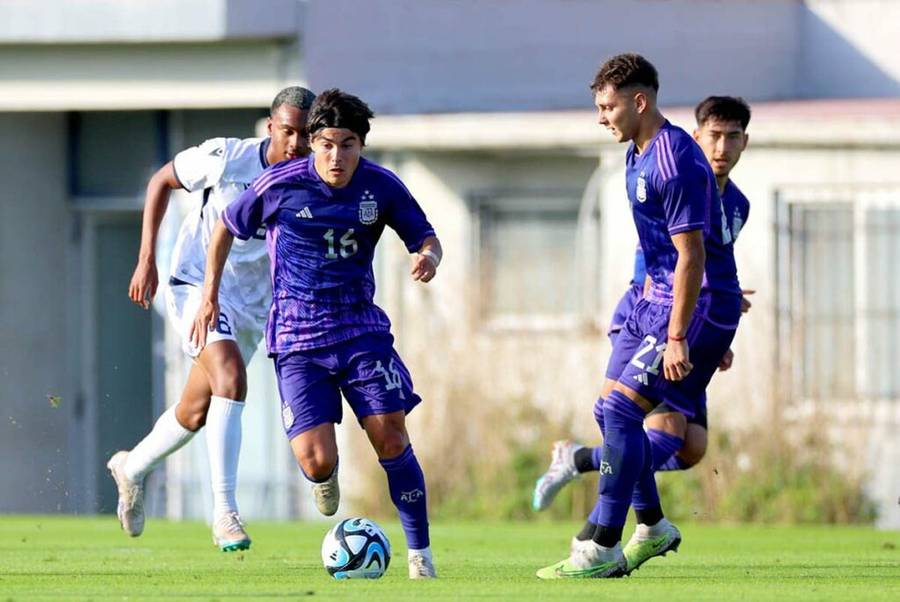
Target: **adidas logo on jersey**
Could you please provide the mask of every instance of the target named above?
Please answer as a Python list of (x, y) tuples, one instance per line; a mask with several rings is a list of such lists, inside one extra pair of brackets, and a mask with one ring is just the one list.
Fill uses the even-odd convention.
[(302, 210), (297, 212), (295, 216), (302, 219), (312, 219), (313, 215), (308, 207), (304, 207)]

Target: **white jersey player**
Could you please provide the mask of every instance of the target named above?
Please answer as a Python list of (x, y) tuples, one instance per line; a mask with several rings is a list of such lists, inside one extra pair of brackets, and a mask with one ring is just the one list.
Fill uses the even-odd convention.
[(202, 351), (190, 345), (190, 328), (200, 303), (209, 236), (221, 213), (270, 164), (305, 157), (309, 152), (305, 120), (315, 95), (304, 88), (292, 87), (282, 90), (274, 99), (268, 123), (269, 137), (248, 139), (215, 138), (181, 152), (152, 176), (147, 189), (139, 259), (129, 287), (129, 298), (147, 310), (159, 284), (154, 250), (171, 189), (189, 190), (196, 204), (182, 225), (173, 256), (171, 277), (166, 292), (168, 314), (181, 337), (184, 350), (195, 360), (180, 400), (159, 417), (150, 433), (131, 450), (117, 452), (107, 464), (120, 492), (117, 513), (123, 529), (131, 536), (141, 535), (144, 526), (143, 479), (163, 459), (187, 443), (200, 428), (206, 425), (213, 498), (213, 541), (223, 551), (249, 549), (250, 540), (239, 517), (235, 496), (236, 477), (241, 439), (241, 415), (246, 395), (246, 366), (263, 335), (271, 294), (268, 259), (264, 239), (253, 239), (234, 246), (228, 258), (222, 284), (222, 312)]
[[(224, 209), (243, 192), (267, 165), (265, 154), (271, 143), (270, 138), (237, 139), (233, 138), (216, 138), (178, 153), (173, 160), (174, 174), (181, 186), (200, 197), (182, 224), (175, 246), (166, 298), (170, 317), (175, 321), (185, 352), (195, 358), (198, 354), (189, 341), (190, 328), (200, 300), (198, 288), (202, 286), (208, 245), (212, 229)], [(209, 333), (210, 340), (235, 340), (246, 365), (261, 339), (271, 299), (271, 283), (265, 237), (263, 231), (259, 236), (246, 241), (238, 241), (232, 246), (222, 280), (222, 293), (228, 304), (222, 308), (216, 329)]]

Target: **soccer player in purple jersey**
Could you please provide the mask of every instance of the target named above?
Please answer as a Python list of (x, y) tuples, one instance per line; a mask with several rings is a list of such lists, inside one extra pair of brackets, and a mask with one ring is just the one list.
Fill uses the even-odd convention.
[[(693, 135), (713, 169), (721, 199), (726, 229), (732, 241), (736, 241), (749, 216), (750, 203), (729, 177), (748, 142), (747, 128), (751, 115), (750, 108), (743, 99), (726, 96), (709, 96), (695, 107), (696, 126)], [(645, 425), (651, 444), (653, 466), (655, 470), (683, 470), (696, 465), (705, 455), (707, 444), (707, 421), (706, 400), (704, 395), (698, 400), (694, 415), (689, 417), (672, 408), (664, 401), (647, 416)], [(580, 474), (599, 470), (603, 447), (587, 447), (564, 439), (554, 444), (551, 466), (537, 481), (533, 495), (533, 507), (537, 512), (548, 507), (562, 487)], [(633, 277), (628, 289), (617, 305), (607, 333), (613, 343), (638, 300), (642, 297), (646, 273), (642, 250), (637, 247)], [(732, 366), (733, 354), (729, 349), (720, 363), (719, 370), (726, 371)], [(606, 381), (600, 395), (604, 399), (612, 390), (612, 381)], [(749, 311), (750, 301), (744, 298), (742, 312)], [(743, 290), (744, 295), (753, 294), (753, 290)]]
[(332, 515), (338, 506), (338, 455), (334, 424), (342, 421), (342, 393), (368, 436), (385, 472), (392, 500), (398, 510), (407, 541), (409, 578), (432, 578), (436, 576), (430, 548), (424, 475), (411, 447), (404, 416), (422, 400), (415, 394), (408, 370), (394, 348), (388, 316), (374, 304), (375, 283), (372, 264), (376, 245), (386, 225), (395, 230), (413, 255), (412, 279), (427, 283), (434, 277), (442, 255), (440, 243), (420, 206), (396, 175), (360, 156), (373, 114), (367, 105), (358, 98), (333, 88), (317, 96), (306, 123), (315, 158), (277, 165), (264, 172), (245, 193), (227, 208), (211, 239), (206, 274), (204, 300), (197, 315), (192, 336), (201, 347), (218, 314), (218, 286), (233, 237), (246, 240), (265, 224), (272, 268), (273, 300), (267, 325), (266, 344), (274, 363), (281, 396), (284, 428), (303, 475), (314, 484), (319, 510)]
[[(598, 499), (584, 529), (574, 539), (570, 557), (536, 572), (541, 579), (623, 576), (653, 557), (677, 549), (682, 538), (677, 528), (664, 518), (655, 484), (650, 442), (642, 426), (646, 415), (664, 401), (684, 415), (694, 415), (694, 406), (729, 347), (740, 319), (741, 295), (731, 242), (725, 229), (715, 177), (701, 149), (688, 133), (668, 123), (657, 107), (658, 77), (654, 66), (636, 53), (615, 56), (602, 65), (591, 86), (601, 123), (621, 142), (631, 142), (626, 155), (626, 186), (650, 282), (644, 297), (638, 301), (616, 340), (606, 374), (613, 383), (611, 394), (598, 400), (594, 411), (604, 438)], [(634, 506), (638, 525), (624, 550), (620, 542), (629, 506)]]

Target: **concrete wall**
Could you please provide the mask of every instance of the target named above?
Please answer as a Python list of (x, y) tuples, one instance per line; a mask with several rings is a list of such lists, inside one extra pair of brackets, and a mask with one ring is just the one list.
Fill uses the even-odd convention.
[(900, 3), (890, 0), (806, 0), (799, 36), (798, 79), (800, 96), (808, 98), (833, 97), (900, 97), (900, 42), (898, 36), (900, 17)]
[(384, 0), (362, 3), (351, 0), (312, 3), (305, 30), (310, 82), (316, 87), (341, 86), (362, 96), (379, 112), (391, 114), (472, 111), (512, 111), (589, 107), (588, 83), (604, 58), (620, 52), (637, 51), (648, 57), (660, 71), (662, 104), (691, 104), (711, 93), (737, 94), (754, 101), (796, 98), (884, 97), (900, 95), (900, 45), (896, 34), (900, 4), (889, 0), (765, 0), (641, 0), (630, 2), (610, 0), (526, 0), (515, 2)]
[[(65, 276), (73, 231), (66, 203), (64, 120), (62, 114), (0, 114), (0, 136), (7, 141), (0, 164), (0, 178), (4, 182), (0, 196), (0, 330), (4, 336), (0, 351), (0, 489), (0, 512), (48, 512), (71, 509), (69, 490), (75, 491), (69, 469), (69, 428), (78, 420), (79, 408), (71, 365), (71, 350), (66, 346), (75, 297)], [(62, 397), (58, 407), (54, 407), (47, 395)]]
[(125, 2), (111, 2), (104, 0), (48, 0), (38, 3), (27, 0), (8, 0), (0, 4), (0, 43), (104, 43), (166, 41), (175, 42), (245, 38), (295, 38), (304, 5), (296, 0), (267, 0), (263, 11), (254, 0), (129, 0)]
[[(794, 94), (798, 36), (803, 7), (794, 1), (643, 0), (629, 3), (610, 0), (524, 0), (517, 2), (382, 0), (362, 3), (349, 0), (311, 3), (304, 35), (310, 82), (317, 88), (337, 85), (363, 96), (377, 111), (388, 113), (459, 111), (511, 111), (589, 107), (588, 85), (600, 63), (611, 54), (627, 51), (643, 52), (661, 72), (662, 101), (667, 104), (690, 103), (719, 88), (754, 99), (786, 98)], [(710, 50), (722, 48), (722, 60), (710, 60)], [(695, 42), (701, 31), (702, 43)]]
[(95, 45), (12, 45), (0, 47), (5, 73), (0, 79), (0, 110), (17, 111), (52, 110), (117, 110), (128, 109), (264, 107), (269, 105), (276, 91), (287, 85), (303, 83), (299, 52), (295, 46), (278, 40), (252, 40), (213, 43)]

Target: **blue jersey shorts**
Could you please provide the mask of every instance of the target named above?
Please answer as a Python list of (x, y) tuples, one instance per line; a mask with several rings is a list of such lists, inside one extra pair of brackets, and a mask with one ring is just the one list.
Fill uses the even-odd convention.
[(663, 374), (662, 358), (668, 338), (668, 325), (672, 307), (640, 298), (616, 339), (605, 376), (635, 391), (656, 407), (665, 402), (669, 407), (691, 419), (704, 413), (706, 400), (705, 391), (722, 358), (729, 348), (736, 330), (719, 326), (707, 319), (712, 298), (708, 295), (701, 295), (686, 334), (693, 368), (686, 378), (679, 382), (668, 381)]
[(343, 412), (341, 394), (346, 398), (358, 420), (370, 415), (385, 414), (401, 411), (410, 412), (422, 399), (414, 393), (411, 377), (408, 370), (393, 347), (393, 337), (387, 332), (365, 334), (346, 341), (318, 349), (279, 354), (273, 358), (282, 402), (282, 420), (289, 440), (322, 423), (341, 423)]
[(615, 340), (637, 303), (643, 297), (643, 284), (632, 283), (620, 299), (616, 306), (608, 328), (607, 334), (613, 344), (615, 344)]

